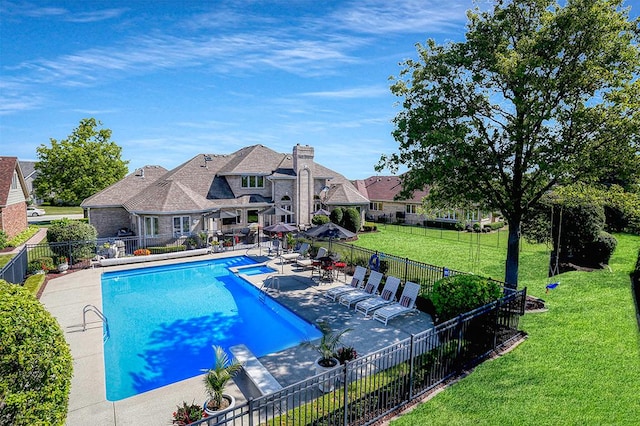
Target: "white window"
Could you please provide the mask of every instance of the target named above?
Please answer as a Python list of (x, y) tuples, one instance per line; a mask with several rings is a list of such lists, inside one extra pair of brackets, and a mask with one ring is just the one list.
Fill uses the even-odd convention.
[(418, 206), (414, 204), (407, 204), (406, 207), (406, 213), (411, 214), (417, 214), (417, 208)]
[(382, 211), (383, 209), (383, 207), (382, 202), (370, 202), (370, 210), (373, 211)]
[[(288, 211), (292, 211), (292, 208), (291, 199), (288, 195), (284, 195), (281, 199), (282, 204), (279, 206), (283, 209)], [(280, 221), (284, 223), (293, 223), (293, 219), (292, 215), (283, 215), (281, 216), (280, 217)]]
[(243, 176), (242, 177), (242, 188), (263, 188), (264, 186), (264, 177), (262, 176), (245, 175)]
[(18, 189), (18, 176), (16, 172), (14, 172), (12, 177), (11, 188), (12, 189)]
[(144, 220), (144, 227), (145, 235), (148, 236), (155, 236), (159, 235), (159, 224), (158, 217), (145, 217)]
[(173, 217), (173, 231), (174, 235), (178, 236), (183, 235), (190, 235), (190, 226), (191, 222), (189, 216), (181, 216), (179, 217)]

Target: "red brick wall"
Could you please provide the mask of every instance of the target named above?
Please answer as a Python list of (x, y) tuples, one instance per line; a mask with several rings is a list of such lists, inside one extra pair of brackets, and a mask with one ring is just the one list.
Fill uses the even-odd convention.
[(26, 213), (26, 203), (23, 202), (10, 205), (2, 209), (1, 214), (0, 226), (7, 233), (9, 240), (26, 229), (28, 225)]

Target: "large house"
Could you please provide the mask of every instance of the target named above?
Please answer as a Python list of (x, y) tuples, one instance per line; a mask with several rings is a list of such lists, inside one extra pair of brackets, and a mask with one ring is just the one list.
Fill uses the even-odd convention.
[(81, 205), (86, 211), (90, 223), (96, 227), (100, 237), (112, 237), (125, 227), (140, 237), (155, 237), (163, 235), (173, 238), (204, 232), (212, 234), (228, 232), (233, 229), (263, 226), (278, 222), (294, 223), (302, 227), (309, 226), (314, 212), (322, 208), (331, 209), (340, 206), (357, 208), (363, 217), (370, 200), (357, 191), (353, 184), (342, 175), (314, 162), (314, 147), (295, 145), (291, 154), (276, 152), (262, 145), (255, 145), (243, 148), (231, 154), (199, 154), (171, 171), (158, 166), (144, 166), (116, 183), (84, 200)]
[(0, 156), (0, 230), (5, 232), (9, 238), (12, 238), (24, 230), (28, 227), (27, 216), (27, 206), (26, 201), (29, 195), (25, 181), (19, 165), (17, 157), (12, 157)]

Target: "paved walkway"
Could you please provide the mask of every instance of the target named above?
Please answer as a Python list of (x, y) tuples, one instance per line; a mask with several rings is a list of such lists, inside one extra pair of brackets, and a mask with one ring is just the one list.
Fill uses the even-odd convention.
[[(102, 307), (100, 277), (102, 272), (129, 269), (149, 265), (145, 264), (83, 270), (49, 281), (40, 299), (46, 307), (58, 320), (70, 345), (74, 361), (74, 372), (70, 396), (67, 425), (117, 426), (147, 424), (151, 425), (168, 424), (177, 405), (183, 401), (204, 401), (205, 397), (202, 375), (116, 402), (106, 400), (101, 322), (90, 323), (86, 331), (82, 331), (82, 308), (88, 304)], [(293, 264), (281, 265), (276, 259), (269, 264), (280, 272), (280, 292), (276, 299), (308, 321), (315, 323), (325, 319), (335, 330), (347, 327), (354, 329), (345, 336), (346, 343), (354, 346), (359, 354), (365, 354), (403, 340), (415, 333), (433, 327), (431, 318), (422, 312), (394, 319), (386, 326), (327, 299), (322, 293), (330, 286), (312, 280), (309, 271), (301, 271)], [(260, 361), (283, 386), (289, 385), (313, 375), (313, 363), (317, 356), (311, 348), (298, 346), (280, 352), (261, 357)], [(247, 401), (241, 389), (247, 390), (239, 379), (237, 384), (229, 385), (229, 391), (241, 402)], [(206, 257), (215, 257), (244, 255), (244, 250), (213, 254)], [(257, 275), (250, 277), (253, 285), (260, 286), (264, 276)], [(163, 261), (157, 264), (184, 263), (190, 259)], [(202, 255), (191, 260), (203, 260)], [(343, 284), (336, 282), (330, 285)]]

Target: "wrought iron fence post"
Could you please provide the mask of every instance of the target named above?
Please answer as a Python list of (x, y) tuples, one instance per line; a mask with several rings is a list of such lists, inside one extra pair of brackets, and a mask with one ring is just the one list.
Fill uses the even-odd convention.
[(410, 346), (409, 350), (410, 364), (409, 387), (408, 401), (412, 400), (414, 392), (414, 377), (415, 365), (414, 352), (415, 354), (414, 347), (414, 343), (415, 335), (411, 333), (410, 340)]
[(404, 279), (405, 283), (408, 279), (408, 271), (409, 257), (405, 258), (405, 264)]
[(348, 384), (349, 386), (348, 378), (349, 374), (348, 373), (350, 361), (346, 361), (343, 367), (343, 409), (344, 413), (343, 418), (343, 422), (344, 426), (348, 426), (349, 423), (348, 418)]
[(247, 402), (248, 402), (248, 413), (249, 411), (248, 420), (249, 426), (253, 426), (254, 422), (253, 416), (254, 410), (254, 398), (249, 398)]
[(456, 374), (460, 374), (462, 370), (462, 357), (463, 325), (463, 316), (462, 314), (457, 317), (457, 353), (456, 360), (457, 358), (456, 367)]
[(497, 339), (498, 329), (499, 319), (501, 307), (501, 300), (503, 299), (498, 299), (496, 303), (496, 312), (494, 325), (493, 340), (493, 348), (495, 351), (497, 344)]

